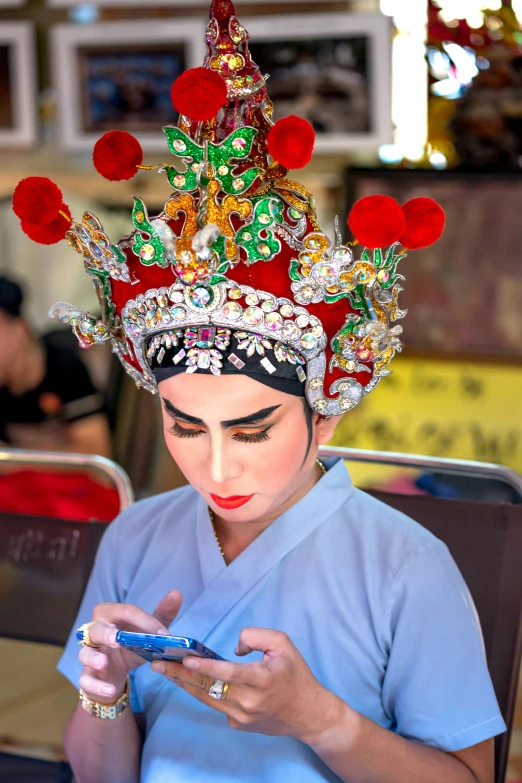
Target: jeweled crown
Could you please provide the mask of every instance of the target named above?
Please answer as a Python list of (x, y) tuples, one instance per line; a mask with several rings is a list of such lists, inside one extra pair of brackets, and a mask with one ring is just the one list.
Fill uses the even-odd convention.
[[(101, 318), (60, 302), (51, 308), (50, 315), (70, 324), (83, 347), (108, 342), (136, 383), (154, 393), (157, 389), (153, 369), (167, 360), (186, 366), (186, 372), (209, 371), (219, 375), (223, 368), (223, 352), (234, 339), (235, 350), (226, 361), (242, 363), (241, 352), (259, 356), (259, 362), (268, 374), (275, 360), (291, 363), (313, 410), (328, 417), (349, 410), (385, 376), (394, 353), (401, 350), (401, 326), (392, 324), (406, 314), (397, 304), (403, 278), (396, 269), (406, 250), (426, 246), (441, 236), (444, 220), (442, 209), (429, 199), (415, 199), (402, 207), (387, 196), (364, 198), (354, 206), (348, 221), (356, 242), (345, 244), (336, 223), (334, 244), (319, 227), (313, 194), (287, 176), (289, 169), (306, 165), (312, 155), (314, 135), (311, 125), (294, 116), (274, 123), (265, 78), (250, 57), (247, 32), (236, 17), (231, 0), (214, 0), (206, 33), (208, 53), (203, 67), (186, 72), (172, 87), (172, 100), (181, 114), (177, 125), (163, 128), (174, 162), (155, 168), (165, 176), (173, 189), (160, 214), (151, 217), (142, 198), (134, 197), (133, 231), (113, 245), (95, 216), (86, 212), (80, 222), (72, 222), (66, 206), (51, 187), (40, 182), (39, 209), (30, 208), (27, 193), (35, 183), (21, 182), (12, 202), (25, 230), (37, 241), (52, 241), (63, 236), (83, 258), (101, 304)], [(128, 178), (143, 167), (140, 144), (127, 133), (113, 132), (104, 136), (95, 147), (94, 162), (99, 171), (111, 179)], [(355, 246), (362, 245), (359, 258), (354, 257)]]

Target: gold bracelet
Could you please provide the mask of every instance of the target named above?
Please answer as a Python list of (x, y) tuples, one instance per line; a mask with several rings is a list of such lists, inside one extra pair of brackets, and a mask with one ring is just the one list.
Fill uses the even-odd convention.
[(129, 678), (127, 677), (125, 689), (123, 693), (114, 704), (103, 704), (90, 699), (80, 688), (79, 692), (79, 696), (82, 707), (88, 714), (101, 719), (115, 719), (121, 715), (129, 703)]

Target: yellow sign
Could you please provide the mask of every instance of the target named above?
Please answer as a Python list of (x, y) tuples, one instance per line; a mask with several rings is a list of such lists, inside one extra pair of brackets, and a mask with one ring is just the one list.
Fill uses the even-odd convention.
[(331, 445), (466, 459), (504, 464), (522, 474), (522, 367), (497, 364), (459, 362), (454, 360), (431, 360), (396, 357), (392, 364), (394, 374), (383, 379), (377, 388), (352, 411), (345, 415), (338, 427)]

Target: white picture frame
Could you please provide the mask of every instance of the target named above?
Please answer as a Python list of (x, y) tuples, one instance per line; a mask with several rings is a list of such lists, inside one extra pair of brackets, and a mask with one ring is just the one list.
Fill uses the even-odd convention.
[[(263, 62), (256, 56), (255, 45), (259, 43), (273, 43), (280, 47), (283, 42), (310, 42), (319, 49), (321, 42), (344, 41), (348, 43), (350, 39), (366, 39), (368, 74), (367, 98), (369, 129), (362, 132), (317, 132), (315, 148), (316, 153), (338, 153), (378, 149), (382, 144), (393, 143), (392, 104), (392, 30), (390, 18), (380, 14), (337, 13), (284, 16), (284, 24), (275, 25), (272, 17), (250, 17), (244, 21), (249, 34), (253, 58), (263, 71)], [(274, 104), (274, 118), (278, 119), (278, 99), (272, 71), (271, 78), (268, 82), (268, 93)], [(296, 100), (296, 110), (285, 111), (284, 114), (294, 113), (314, 122), (312, 117), (307, 115), (303, 105)], [(307, 86), (305, 82), (303, 92), (307, 97)], [(314, 64), (319, 62), (319, 58), (314, 57)]]
[(91, 129), (85, 119), (85, 95), (86, 85), (81, 73), (83, 59), (89, 50), (102, 54), (117, 56), (118, 52), (130, 51), (134, 46), (141, 55), (145, 46), (171, 51), (178, 44), (183, 47), (185, 69), (202, 65), (205, 56), (204, 29), (201, 19), (162, 20), (160, 22), (151, 20), (108, 22), (90, 25), (60, 24), (51, 29), (51, 41), (53, 80), (57, 92), (58, 108), (58, 131), (60, 147), (73, 152), (91, 152), (96, 142), (106, 130), (125, 129), (137, 137), (145, 151), (164, 151), (168, 148), (160, 124), (149, 131), (131, 127), (120, 128), (116, 122), (112, 127)]
[(0, 22), (0, 55), (5, 61), (0, 68), (0, 101), (3, 92), (3, 110), (4, 116), (0, 116), (0, 148), (25, 148), (34, 145), (37, 139), (36, 74), (34, 28), (30, 22), (13, 22)]
[[(364, 41), (366, 75), (347, 69), (346, 73), (366, 82), (362, 88), (366, 124), (362, 130), (351, 129), (354, 123), (347, 123), (346, 131), (317, 132), (315, 149), (316, 153), (337, 153), (378, 149), (383, 144), (391, 143), (393, 139), (391, 103), (391, 56), (392, 34), (390, 18), (378, 14), (330, 13), (309, 15), (290, 14), (280, 18), (286, 23), (276, 26), (272, 17), (249, 17), (246, 23), (255, 60), (256, 44), (274, 44), (274, 52), (282, 43), (305, 42), (318, 49), (327, 42), (340, 41), (350, 48), (350, 40), (355, 40), (360, 48)], [(82, 120), (81, 94), (84, 88), (79, 66), (79, 52), (89, 46), (111, 53), (123, 46), (143, 46), (143, 41), (152, 41), (154, 45), (182, 43), (186, 48), (186, 68), (202, 66), (206, 52), (204, 40), (205, 25), (200, 17), (164, 21), (159, 25), (153, 20), (108, 22), (92, 25), (58, 25), (52, 31), (54, 78), (58, 96), (58, 115), (60, 140), (63, 147), (72, 151), (89, 151), (107, 128), (89, 132)], [(148, 132), (129, 130), (135, 134), (146, 151), (164, 150), (165, 141), (159, 124), (157, 129)], [(292, 102), (284, 104), (285, 114), (295, 113), (314, 122), (296, 98), (296, 110), (292, 112)], [(281, 105), (274, 91), (274, 78), (268, 84), (269, 95), (274, 100), (276, 116)]]
[[(200, 9), (205, 7), (210, 8), (210, 4), (211, 0), (154, 0), (150, 3), (156, 7), (164, 6), (175, 7), (182, 7), (186, 9), (195, 8)], [(93, 5), (109, 7), (122, 7), (143, 6), (143, 0), (93, 0)], [(83, 4), (86, 0), (46, 0), (47, 5), (54, 7), (71, 7)], [(235, 0), (235, 4), (239, 15), (241, 11), (241, 7), (247, 5), (259, 4), (261, 0)], [(282, 0), (262, 0), (263, 3), (280, 3)], [(287, 3), (299, 3), (303, 0), (283, 0)], [(27, 0), (12, 0), (15, 2), (24, 2)]]

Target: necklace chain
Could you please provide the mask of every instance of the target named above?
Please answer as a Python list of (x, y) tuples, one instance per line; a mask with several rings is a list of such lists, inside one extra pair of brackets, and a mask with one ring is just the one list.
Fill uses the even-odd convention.
[(215, 538), (219, 549), (225, 563), (228, 567), (228, 562), (225, 554), (218, 537), (216, 529), (215, 519), (215, 515), (213, 510), (209, 507), (208, 509), (210, 517)]
[[(219, 549), (225, 563), (228, 567), (229, 563), (219, 540), (216, 529), (215, 516), (213, 511), (209, 506), (209, 514), (215, 538)], [(321, 471), (324, 476), (327, 472), (323, 463), (317, 458), (316, 462)]]

